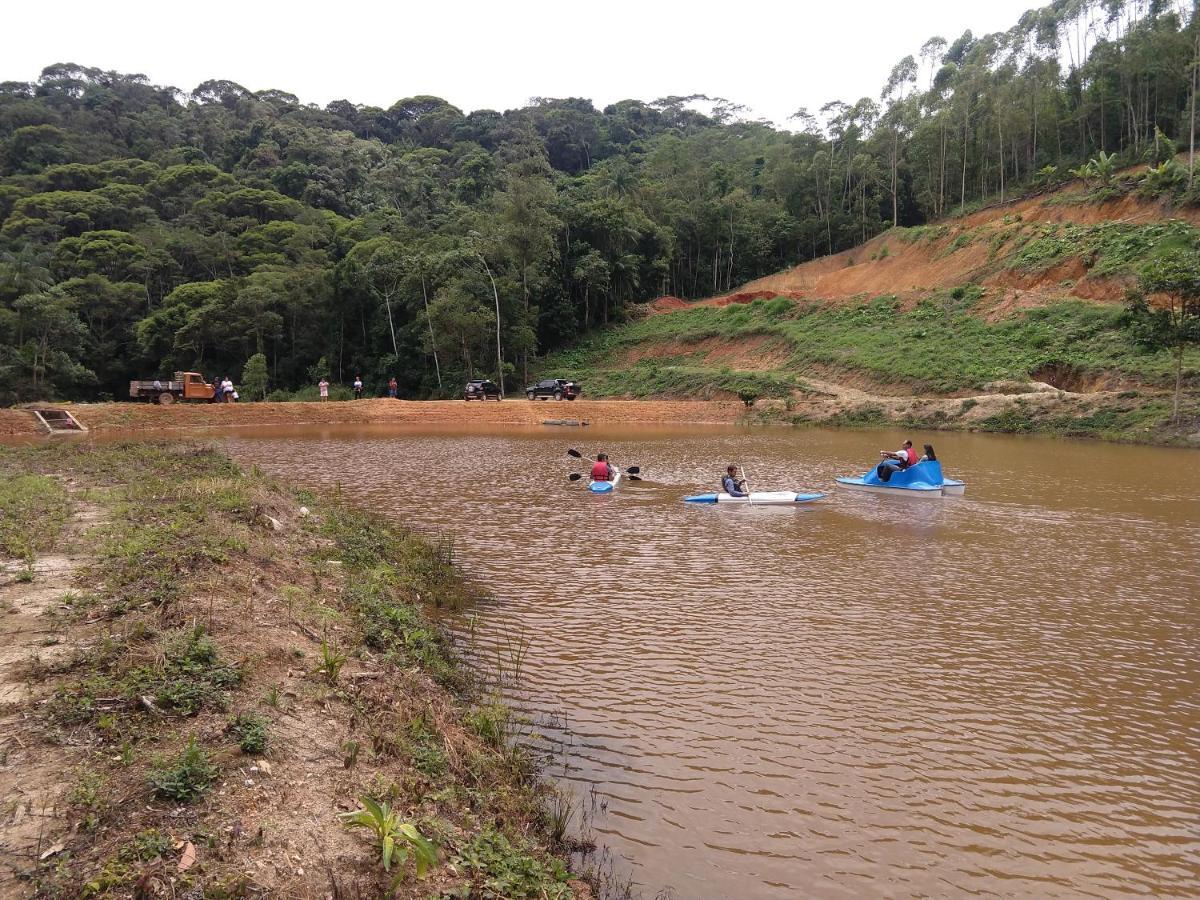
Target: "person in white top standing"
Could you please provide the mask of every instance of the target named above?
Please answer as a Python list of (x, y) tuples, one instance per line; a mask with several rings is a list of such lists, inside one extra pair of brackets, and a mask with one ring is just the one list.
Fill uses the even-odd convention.
[(223, 402), (228, 403), (233, 402), (234, 387), (232, 381), (227, 377), (222, 381)]
[(323, 376), (318, 384), (320, 400), (326, 402), (329, 398), (329, 383)]

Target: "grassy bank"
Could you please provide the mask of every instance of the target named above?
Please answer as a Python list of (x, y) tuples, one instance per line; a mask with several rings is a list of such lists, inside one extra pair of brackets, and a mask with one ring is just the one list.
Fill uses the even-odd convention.
[[(6, 484), (25, 483), (37, 498), (65, 475), (77, 503), (99, 511), (95, 528), (63, 533), (75, 546), (56, 548), (87, 560), (64, 584), (38, 573), (25, 596), (19, 584), (6, 587), (19, 619), (50, 595), (41, 615), (53, 632), (27, 647), (28, 660), (4, 677), (25, 681), (32, 696), (3, 710), (5, 735), (0, 753), (0, 842), (16, 848), (21, 890), (41, 896), (306, 896), (314, 890), (333, 896), (564, 897), (590, 892), (566, 873), (562, 804), (547, 803), (528, 756), (509, 740), (510, 714), (479, 689), (427, 612), (471, 602), (474, 589), (454, 570), (450, 544), (434, 545), (334, 499), (298, 494), (203, 447), (153, 443), (0, 450), (0, 469)], [(50, 813), (29, 833), (31, 796)], [(21, 538), (16, 550), (47, 548)]]
[(36, 553), (52, 547), (69, 513), (69, 502), (66, 491), (58, 480), (44, 476), (29, 474), (14, 474), (0, 482), (0, 554), (14, 558), (31, 561)]
[[(908, 307), (890, 295), (834, 306), (778, 298), (722, 307), (704, 306), (641, 319), (594, 335), (576, 348), (550, 356), (538, 367), (542, 372), (581, 380), (590, 396), (742, 395), (802, 405), (811, 391), (804, 378), (816, 372), (829, 380), (866, 380), (869, 389), (883, 395), (967, 396), (998, 383), (1046, 382), (1066, 392), (1112, 391), (1107, 412), (1065, 404), (1052, 415), (1011, 415), (990, 421), (978, 416), (941, 416), (940, 427), (974, 427), (996, 430), (1040, 430), (1146, 440), (1181, 430), (1165, 428), (1171, 408), (1159, 395), (1173, 384), (1173, 361), (1168, 351), (1147, 352), (1129, 337), (1122, 308), (1067, 300), (988, 322), (976, 312), (985, 290), (975, 285), (937, 292)], [(878, 424), (897, 421), (885, 403), (873, 417), (868, 409), (848, 410), (842, 407), (804, 414), (835, 425), (848, 416)], [(1195, 430), (1195, 386), (1200, 379), (1200, 351), (1190, 350), (1185, 357), (1185, 377), (1191, 389), (1182, 430)]]

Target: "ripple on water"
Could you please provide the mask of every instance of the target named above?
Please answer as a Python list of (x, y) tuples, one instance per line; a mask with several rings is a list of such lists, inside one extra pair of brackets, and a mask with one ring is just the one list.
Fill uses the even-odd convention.
[(509, 700), (564, 746), (563, 780), (605, 803), (594, 826), (650, 895), (669, 884), (679, 897), (784, 897), (995, 893), (1040, 896), (1188, 894), (1199, 884), (1200, 703), (1197, 699), (1200, 504), (1178, 485), (1192, 483), (1193, 455), (1137, 448), (939, 435), (939, 457), (971, 486), (963, 499), (925, 501), (835, 491), (827, 502), (804, 509), (691, 508), (678, 502), (685, 493), (709, 489), (728, 459), (747, 465), (756, 488), (828, 489), (834, 475), (865, 470), (877, 445), (896, 443), (896, 435), (801, 431), (707, 432), (686, 435), (605, 434), (604, 445), (618, 463), (643, 465), (648, 480), (598, 498), (567, 482), (566, 442), (556, 435), (387, 435), (329, 431), (324, 437), (230, 440), (235, 456), (298, 480), (333, 485), (421, 528), (453, 532), (460, 561), (495, 592), (474, 627), (474, 654), (486, 670), (518, 640), (528, 642), (520, 684), (509, 687)]

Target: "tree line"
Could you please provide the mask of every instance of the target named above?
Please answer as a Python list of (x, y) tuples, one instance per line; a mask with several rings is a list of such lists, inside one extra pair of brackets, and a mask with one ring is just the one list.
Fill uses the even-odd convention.
[[(501, 376), (512, 389), (538, 354), (567, 345), (587, 330), (625, 318), (632, 305), (665, 293), (695, 299), (808, 259), (847, 248), (894, 224), (913, 225), (1062, 176), (1090, 160), (1163, 162), (1194, 144), (1199, 28), (1194, 11), (1156, 0), (1057, 0), (1027, 13), (1007, 32), (932, 39), (895, 66), (878, 96), (796, 111), (791, 131), (753, 120), (737, 104), (697, 95), (621, 101), (598, 111), (589, 100), (537, 98), (518, 110), (463, 112), (442, 98), (415, 95), (384, 109), (337, 100), (321, 109), (279, 89), (253, 92), (231, 81), (209, 80), (187, 93), (131, 75), (68, 64), (50, 65), (35, 82), (0, 82), (0, 401), (121, 396), (128, 380), (185, 369), (236, 376), (250, 357), (263, 353), (271, 387), (290, 392), (326, 376), (343, 383), (360, 374), (377, 388), (395, 375), (404, 397), (454, 395), (465, 377)], [(1196, 201), (1190, 165), (1184, 202)]]

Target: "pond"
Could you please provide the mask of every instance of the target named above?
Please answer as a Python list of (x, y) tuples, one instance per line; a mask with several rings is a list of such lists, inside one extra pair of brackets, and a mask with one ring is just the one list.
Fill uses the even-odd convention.
[[(677, 897), (903, 896), (990, 893), (1057, 896), (1189, 893), (1200, 881), (1200, 694), (1197, 690), (1200, 608), (1200, 456), (1189, 451), (967, 434), (911, 435), (918, 446), (932, 439), (948, 475), (969, 482), (962, 498), (911, 498), (849, 492), (833, 486), (834, 475), (861, 473), (904, 435), (880, 432), (715, 427), (482, 431), (323, 427), (227, 437), (234, 458), (303, 484), (330, 486), (419, 529), (453, 534), (458, 561), (492, 593), (483, 606), (450, 623), (485, 673), (507, 669), (509, 701), (561, 748), (553, 774), (572, 786), (596, 836), (647, 897), (669, 887)], [(830, 497), (802, 508), (695, 507), (680, 502), (685, 494), (715, 490), (726, 462), (744, 464), (756, 489), (825, 489)], [(581, 467), (565, 453), (571, 446), (643, 468), (644, 482), (624, 481), (613, 495), (592, 495), (565, 476)]]

